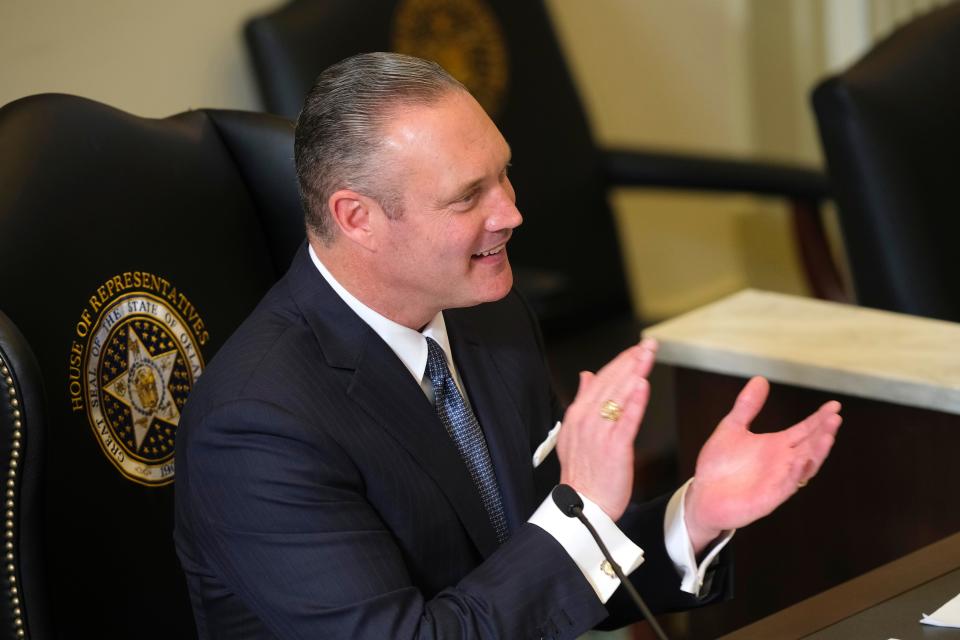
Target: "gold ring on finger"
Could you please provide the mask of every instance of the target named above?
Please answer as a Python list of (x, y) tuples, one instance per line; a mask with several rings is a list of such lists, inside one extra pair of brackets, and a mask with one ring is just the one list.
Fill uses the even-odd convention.
[(602, 406), (600, 410), (600, 416), (604, 419), (615, 422), (622, 416), (623, 410), (622, 406), (614, 400), (607, 400)]

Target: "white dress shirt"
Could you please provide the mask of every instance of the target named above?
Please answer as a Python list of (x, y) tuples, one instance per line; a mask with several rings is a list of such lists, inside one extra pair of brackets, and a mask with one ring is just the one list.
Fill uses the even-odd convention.
[[(432, 404), (434, 397), (432, 384), (426, 373), (428, 350), (425, 337), (433, 338), (443, 350), (449, 368), (465, 402), (469, 401), (453, 360), (443, 314), (439, 313), (419, 332), (399, 324), (381, 315), (361, 302), (341, 285), (320, 260), (311, 246), (308, 252), (317, 269), (343, 301), (382, 338), (395, 353), (421, 387)], [(604, 559), (597, 545), (585, 527), (577, 520), (566, 517), (548, 496), (528, 520), (553, 536), (570, 555), (603, 603), (608, 600), (620, 584), (620, 580), (604, 571)], [(673, 494), (667, 508), (664, 526), (666, 549), (680, 576), (682, 591), (698, 595), (703, 586), (707, 569), (734, 533), (729, 531), (713, 548), (698, 566), (684, 521), (684, 498), (689, 481)], [(631, 541), (599, 507), (581, 494), (584, 504), (584, 514), (591, 522), (624, 572), (627, 576), (643, 562), (643, 551)], [(552, 449), (552, 445), (538, 448), (532, 463), (535, 467)], [(547, 440), (554, 442), (561, 425), (558, 421)]]

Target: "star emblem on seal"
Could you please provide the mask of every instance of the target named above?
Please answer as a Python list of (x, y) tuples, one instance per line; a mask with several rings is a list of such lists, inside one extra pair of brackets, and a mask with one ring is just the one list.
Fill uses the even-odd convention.
[(154, 420), (160, 420), (174, 426), (178, 424), (180, 412), (168, 388), (178, 352), (174, 349), (152, 356), (131, 325), (127, 335), (127, 369), (102, 387), (106, 392), (128, 407), (131, 413), (137, 452), (140, 450)]

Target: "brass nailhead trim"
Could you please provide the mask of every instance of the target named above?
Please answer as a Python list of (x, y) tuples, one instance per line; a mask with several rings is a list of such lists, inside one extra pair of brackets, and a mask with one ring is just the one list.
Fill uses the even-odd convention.
[(14, 537), (15, 520), (15, 489), (17, 485), (18, 463), (21, 454), (22, 426), (20, 400), (8, 365), (0, 353), (0, 373), (7, 388), (7, 395), (13, 420), (12, 445), (10, 464), (8, 475), (4, 519), (6, 559), (5, 571), (7, 582), (10, 586), (8, 605), (12, 613), (13, 624), (18, 638), (26, 638), (25, 623), (20, 606), (17, 587)]

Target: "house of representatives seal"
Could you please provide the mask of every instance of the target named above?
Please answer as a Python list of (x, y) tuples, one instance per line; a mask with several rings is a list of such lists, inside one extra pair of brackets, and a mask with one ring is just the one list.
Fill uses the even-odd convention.
[(70, 349), (68, 390), (72, 411), (84, 413), (102, 451), (124, 477), (146, 486), (160, 486), (173, 482), (175, 437), (181, 410), (204, 365), (200, 348), (210, 338), (202, 319), (187, 297), (165, 278), (143, 271), (132, 271), (113, 276), (97, 288), (80, 315)]

